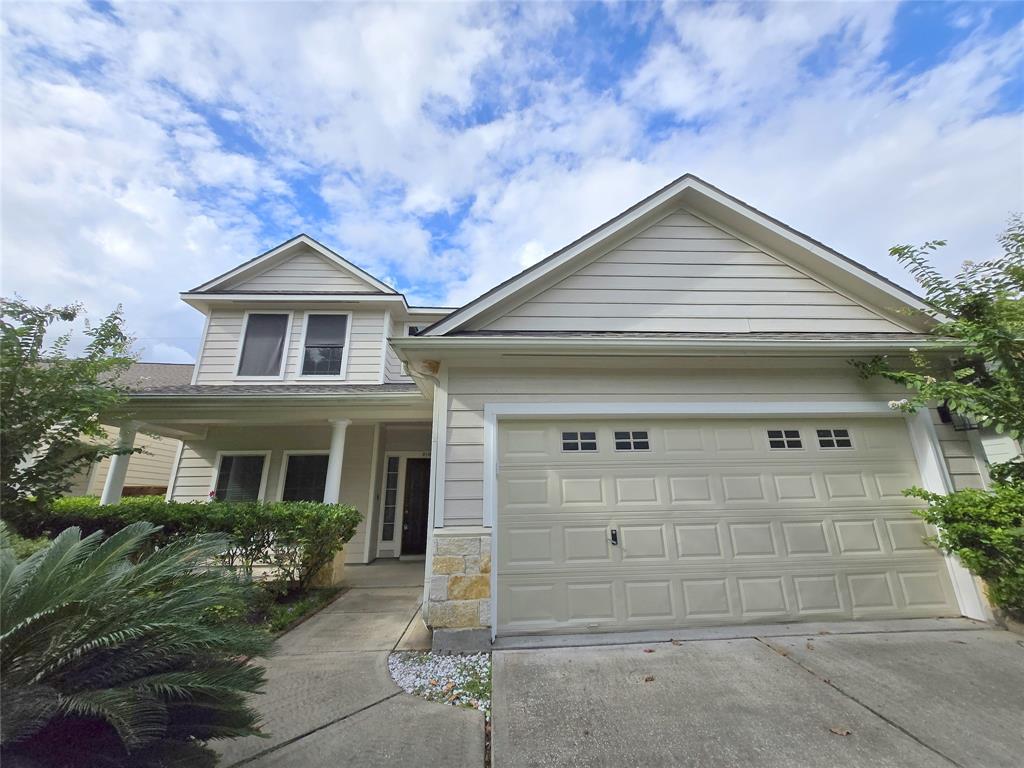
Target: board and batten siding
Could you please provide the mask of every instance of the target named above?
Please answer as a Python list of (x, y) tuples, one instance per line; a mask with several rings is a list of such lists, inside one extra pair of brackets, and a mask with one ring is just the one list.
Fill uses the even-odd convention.
[[(171, 495), (174, 501), (206, 501), (209, 497), (218, 452), (270, 451), (269, 464), (264, 499), (271, 501), (281, 499), (281, 482), (285, 451), (328, 451), (331, 432), (327, 426), (305, 425), (292, 427), (212, 427), (204, 441), (184, 441)], [(346, 562), (359, 563), (366, 561), (364, 553), (366, 530), (375, 518), (367, 506), (372, 481), (373, 425), (355, 424), (347, 428), (342, 473), (340, 502), (357, 508), (363, 515), (354, 537), (346, 546)]]
[[(876, 403), (900, 398), (905, 390), (885, 381), (863, 381), (843, 362), (830, 366), (828, 361), (775, 359), (747, 362), (704, 361), (701, 365), (670, 370), (586, 369), (527, 369), (511, 370), (456, 368), (448, 370), (448, 420), (444, 498), (444, 526), (479, 525), (483, 523), (483, 427), (485, 403), (618, 402), (819, 401), (867, 402)], [(982, 482), (975, 460), (962, 436), (945, 431), (942, 424), (938, 429), (940, 443), (956, 487), (975, 487)]]
[[(269, 309), (264, 307), (250, 309), (261, 311), (293, 312), (286, 356), (285, 381), (300, 383), (324, 383), (329, 377), (301, 378), (301, 346), (304, 320), (307, 313), (350, 312), (351, 318), (346, 383), (376, 384), (380, 382), (385, 313), (381, 310), (344, 309), (318, 305), (318, 307)], [(245, 308), (211, 309), (208, 329), (200, 357), (197, 384), (222, 384), (245, 383), (246, 379), (236, 379), (236, 373)]]
[(907, 332), (899, 326), (774, 257), (681, 209), (665, 218), (482, 327), (491, 331), (627, 331), (650, 332), (778, 332), (814, 330), (820, 332)]
[(290, 257), (287, 261), (271, 267), (259, 274), (239, 281), (231, 285), (232, 290), (273, 291), (331, 291), (361, 293), (369, 292), (380, 293), (379, 289), (350, 273), (310, 249)]

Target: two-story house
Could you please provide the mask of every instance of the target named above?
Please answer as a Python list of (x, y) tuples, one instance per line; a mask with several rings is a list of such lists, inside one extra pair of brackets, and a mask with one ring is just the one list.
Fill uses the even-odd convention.
[[(400, 293), (304, 234), (181, 295), (207, 319), (191, 384), (139, 391), (122, 434), (127, 441), (138, 426), (182, 440), (167, 494), (171, 499), (319, 499), (352, 503), (365, 517), (346, 553), (351, 564), (398, 556), (425, 556), (424, 617), (435, 630), (462, 631), (484, 640), (499, 634), (608, 631), (749, 622), (962, 615), (984, 619), (988, 611), (975, 581), (955, 559), (944, 557), (924, 540), (928, 533), (901, 490), (915, 484), (937, 491), (983, 484), (985, 468), (976, 440), (932, 411), (906, 415), (890, 405), (905, 394), (889, 382), (859, 378), (849, 359), (919, 350), (943, 356), (948, 345), (927, 334), (932, 322), (923, 300), (840, 254), (693, 176), (684, 176), (563, 249), (459, 309), (410, 306)], [(115, 498), (127, 456), (108, 473), (106, 498)]]

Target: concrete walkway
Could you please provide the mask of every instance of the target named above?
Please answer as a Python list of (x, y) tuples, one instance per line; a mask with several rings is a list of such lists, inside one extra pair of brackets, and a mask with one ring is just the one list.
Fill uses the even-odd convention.
[(419, 617), (423, 563), (388, 563), (346, 568), (346, 583), (355, 585), (328, 607), (278, 640), (277, 654), (265, 662), (269, 678), (265, 692), (253, 702), (263, 715), (268, 738), (254, 737), (217, 744), (221, 766), (312, 768), (328, 765), (388, 766), (392, 767), (434, 765), (481, 768), (484, 758), (484, 729), (482, 713), (429, 702), (403, 693), (390, 679), (386, 658), (395, 648), (429, 647), (429, 639)]
[(1024, 750), (1024, 637), (963, 620), (946, 620), (886, 631), (875, 621), (870, 632), (851, 621), (819, 635), (791, 627), (777, 635), (721, 637), (723, 630), (711, 630), (704, 640), (694, 630), (686, 640), (596, 647), (557, 647), (493, 652), (493, 768), (584, 766), (588, 768), (639, 766), (764, 766), (852, 768), (1019, 767)]

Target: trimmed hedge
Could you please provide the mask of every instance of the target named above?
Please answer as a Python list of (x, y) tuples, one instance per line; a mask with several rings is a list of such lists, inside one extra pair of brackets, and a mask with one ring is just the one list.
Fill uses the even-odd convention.
[(144, 521), (161, 527), (155, 542), (162, 545), (177, 537), (217, 532), (227, 536), (232, 546), (221, 556), (226, 565), (251, 573), (254, 563), (267, 564), (277, 569), (280, 578), (302, 589), (307, 587), (316, 573), (352, 538), (362, 517), (353, 507), (315, 502), (169, 502), (158, 496), (126, 497), (116, 505), (101, 505), (96, 497), (67, 497), (55, 500), (45, 512), (32, 511), (6, 517), (7, 521), (22, 535), (30, 538), (58, 532), (72, 526), (80, 528), (84, 536), (99, 530), (110, 534), (132, 523)]

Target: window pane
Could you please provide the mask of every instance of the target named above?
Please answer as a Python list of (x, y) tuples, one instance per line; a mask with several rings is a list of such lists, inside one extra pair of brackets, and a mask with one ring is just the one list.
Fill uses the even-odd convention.
[(399, 467), (399, 457), (392, 456), (388, 458), (385, 483), (385, 497), (383, 510), (382, 541), (393, 541), (395, 524)]
[(289, 456), (288, 461), (283, 496), (284, 501), (323, 501), (325, 488), (328, 459), (327, 455), (310, 455), (308, 456)]
[(310, 314), (307, 320), (302, 375), (340, 375), (344, 350), (344, 346), (348, 317), (343, 315)]
[(222, 456), (215, 491), (215, 499), (225, 501), (253, 501), (258, 499), (265, 456)]
[(252, 314), (248, 318), (238, 374), (242, 376), (279, 376), (281, 362), (283, 354), (288, 321), (288, 316), (283, 314)]

